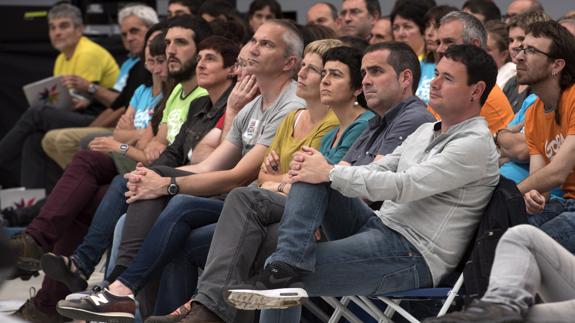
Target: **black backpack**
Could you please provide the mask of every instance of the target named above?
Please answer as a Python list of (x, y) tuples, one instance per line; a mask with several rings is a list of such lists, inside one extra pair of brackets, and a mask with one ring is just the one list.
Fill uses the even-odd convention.
[(466, 304), (483, 296), (488, 286), (490, 274), (494, 259), (496, 246), (500, 238), (505, 232), (509, 228), (516, 225), (527, 223), (527, 216), (523, 196), (514, 182), (501, 175), (499, 181), (480, 221), (476, 234), (468, 251), (463, 271), (465, 291), (465, 300)]

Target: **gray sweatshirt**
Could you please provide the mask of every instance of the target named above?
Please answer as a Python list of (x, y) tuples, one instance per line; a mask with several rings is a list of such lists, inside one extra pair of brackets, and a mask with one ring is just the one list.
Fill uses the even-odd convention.
[(453, 126), (445, 133), (440, 133), (440, 122), (423, 124), (398, 147), (391, 153), (381, 160), (364, 166), (335, 166), (332, 175), (332, 187), (348, 197), (360, 197), (375, 201), (385, 201), (380, 210), (376, 212), (385, 225), (398, 232), (411, 242), (420, 252), (428, 264), (435, 285), (457, 266), (474, 232), (499, 178), (498, 165), (499, 156), (486, 122), (482, 117), (475, 117)]

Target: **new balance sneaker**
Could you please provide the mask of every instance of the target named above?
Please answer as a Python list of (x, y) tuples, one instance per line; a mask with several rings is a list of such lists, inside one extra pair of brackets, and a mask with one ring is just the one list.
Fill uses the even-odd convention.
[(505, 305), (477, 300), (472, 302), (466, 310), (461, 312), (453, 312), (437, 318), (430, 318), (423, 321), (425, 323), (456, 323), (463, 322), (486, 323), (518, 323), (523, 322), (523, 318), (520, 313)]
[(133, 295), (127, 296), (118, 296), (111, 293), (106, 288), (102, 291), (78, 300), (62, 300), (57, 303), (57, 311), (62, 315), (76, 320), (95, 321), (121, 323), (133, 323), (135, 319), (136, 302)]
[(87, 287), (87, 281), (84, 275), (73, 262), (73, 258), (54, 254), (52, 253), (46, 253), (41, 258), (41, 266), (46, 275), (50, 278), (65, 284), (68, 289), (73, 293), (85, 290)]
[(245, 310), (268, 309), (281, 309), (299, 305), (303, 303), (308, 297), (307, 293), (304, 289), (298, 271), (286, 263), (280, 262), (273, 262), (267, 266), (263, 273), (257, 276), (253, 285), (250, 289), (236, 289), (228, 290), (224, 296), (227, 301), (236, 308)]
[(65, 300), (78, 300), (83, 298), (100, 292), (107, 288), (110, 284), (108, 282), (104, 280), (88, 287), (86, 290), (79, 292), (68, 294), (65, 298)]

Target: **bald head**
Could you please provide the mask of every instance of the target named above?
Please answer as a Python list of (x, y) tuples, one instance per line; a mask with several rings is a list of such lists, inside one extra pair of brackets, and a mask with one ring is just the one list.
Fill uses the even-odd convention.
[(513, 0), (509, 5), (507, 9), (507, 17), (509, 18), (517, 15), (520, 14), (531, 11), (543, 10), (543, 9), (540, 3), (536, 0)]

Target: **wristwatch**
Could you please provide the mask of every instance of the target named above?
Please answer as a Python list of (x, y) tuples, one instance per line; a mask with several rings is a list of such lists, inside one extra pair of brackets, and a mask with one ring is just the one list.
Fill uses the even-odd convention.
[(89, 94), (93, 95), (97, 92), (98, 88), (98, 85), (94, 83), (90, 83), (87, 90)]
[(177, 185), (175, 177), (171, 177), (170, 183), (167, 187), (167, 192), (169, 196), (173, 196), (179, 193), (179, 186)]
[(119, 151), (120, 155), (124, 156), (126, 155), (129, 148), (129, 145), (124, 143), (123, 143), (121, 144), (120, 145), (120, 149), (119, 147), (120, 153)]

